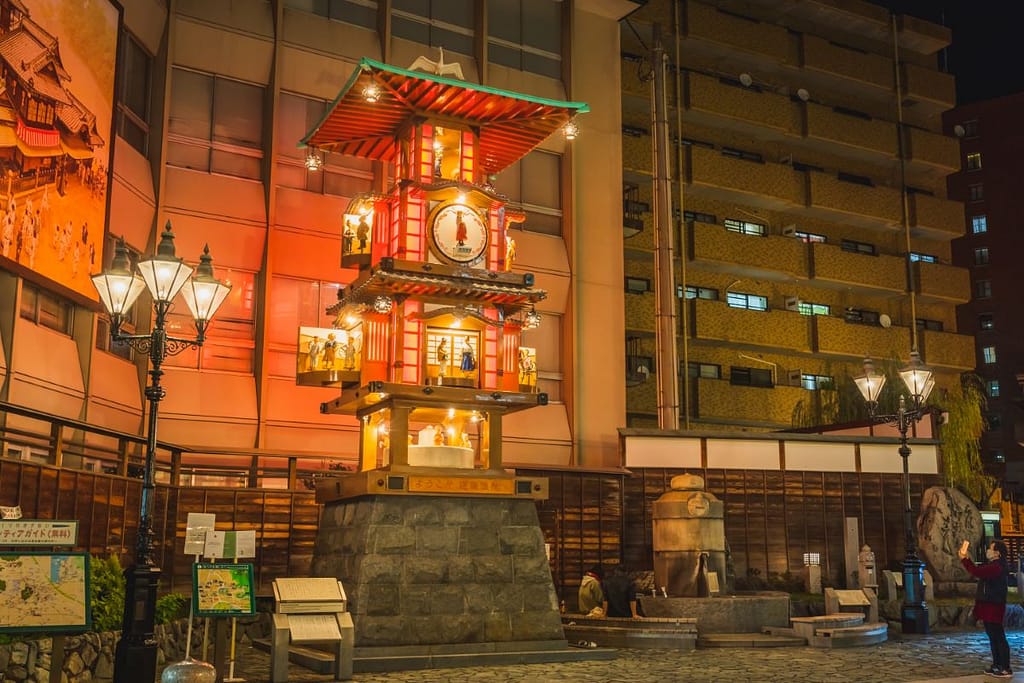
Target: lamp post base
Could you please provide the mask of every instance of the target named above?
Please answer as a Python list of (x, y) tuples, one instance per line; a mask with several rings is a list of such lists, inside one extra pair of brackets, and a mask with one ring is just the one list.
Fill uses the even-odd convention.
[(904, 601), (901, 610), (902, 634), (928, 634), (929, 630), (928, 608), (925, 601), (924, 590), (924, 564), (913, 552), (905, 558), (903, 566)]
[[(113, 679), (114, 683), (138, 683), (155, 679), (157, 664), (158, 647), (156, 641), (137, 643), (122, 638), (118, 643), (115, 650), (114, 675)], [(146, 677), (145, 672), (149, 672), (151, 678)]]
[(902, 634), (916, 634), (925, 635), (929, 633), (928, 609), (926, 605), (903, 605), (901, 611)]
[(160, 572), (160, 568), (143, 563), (132, 566), (126, 572), (125, 619), (121, 638), (115, 648), (113, 683), (141, 683), (155, 679), (158, 657), (158, 646), (154, 633), (156, 596)]

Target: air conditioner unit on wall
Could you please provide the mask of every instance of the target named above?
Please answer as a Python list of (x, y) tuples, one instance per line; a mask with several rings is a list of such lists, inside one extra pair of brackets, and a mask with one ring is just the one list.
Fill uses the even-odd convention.
[(800, 369), (795, 370), (789, 370), (787, 374), (788, 386), (802, 386), (802, 373)]
[(799, 297), (793, 296), (789, 296), (785, 298), (785, 306), (786, 310), (793, 311), (799, 311), (799, 307), (801, 302)]
[(789, 224), (782, 227), (781, 234), (788, 237), (795, 236), (797, 226), (794, 224)]

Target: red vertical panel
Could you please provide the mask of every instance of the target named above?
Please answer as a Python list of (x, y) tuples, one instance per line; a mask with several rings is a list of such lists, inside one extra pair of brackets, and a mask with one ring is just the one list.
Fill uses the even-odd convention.
[(463, 131), (462, 135), (460, 165), (460, 176), (463, 181), (472, 183), (476, 182), (475, 155), (475, 147), (476, 143), (475, 136), (471, 131)]
[(424, 238), (426, 218), (426, 202), (422, 196), (408, 196), (405, 202), (404, 233), (402, 240), (404, 250), (404, 258), (416, 261), (421, 261), (425, 260)]
[(387, 381), (388, 347), (390, 315), (367, 312), (363, 316), (363, 351), (362, 380), (364, 384), (370, 381)]
[(495, 204), (491, 209), (489, 215), (489, 243), (487, 251), (487, 261), (484, 267), (491, 270), (503, 270), (504, 256), (504, 231), (503, 227), (504, 217), (504, 210), (502, 205)]
[(503, 349), (502, 360), (503, 375), (501, 381), (501, 389), (508, 391), (519, 391), (519, 377), (518, 354), (520, 343), (521, 326), (511, 321), (506, 321), (501, 339)]
[(403, 384), (420, 385), (423, 371), (422, 364), (422, 350), (421, 345), (424, 341), (422, 333), (423, 323), (419, 318), (412, 318), (410, 314), (422, 312), (423, 304), (418, 301), (409, 300), (405, 302), (404, 311), (406, 316), (400, 356), (402, 363), (401, 377)]
[(424, 124), (417, 129), (415, 137), (416, 153), (419, 160), (418, 168), (419, 172), (419, 181), (427, 183), (432, 182), (434, 177), (433, 168), (434, 164), (433, 139), (433, 126), (429, 124)]
[(481, 370), (482, 374), (481, 379), (483, 388), (492, 389), (498, 389), (498, 370), (501, 361), (498, 352), (498, 331), (496, 327), (488, 325), (484, 330), (484, 334)]

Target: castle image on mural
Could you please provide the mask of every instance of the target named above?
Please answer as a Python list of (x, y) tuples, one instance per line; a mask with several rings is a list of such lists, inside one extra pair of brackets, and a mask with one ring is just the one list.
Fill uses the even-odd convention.
[(0, 97), (0, 157), (4, 171), (15, 171), (14, 177), (8, 172), (6, 195), (15, 189), (15, 176), (19, 187), (32, 187), (55, 183), (62, 192), (67, 172), (76, 171), (79, 165), (91, 166), (94, 149), (104, 145), (104, 139), (98, 134), (96, 118), (75, 96), (69, 87), (71, 77), (62, 63), (58, 39), (32, 20), (25, 6), (16, 0), (0, 2), (0, 73), (4, 89)]
[(65, 65), (59, 37), (33, 19), (27, 3), (22, 0), (0, 0), (0, 255), (79, 291), (101, 258), (107, 169), (97, 151), (107, 146), (96, 114), (74, 92), (73, 75)]

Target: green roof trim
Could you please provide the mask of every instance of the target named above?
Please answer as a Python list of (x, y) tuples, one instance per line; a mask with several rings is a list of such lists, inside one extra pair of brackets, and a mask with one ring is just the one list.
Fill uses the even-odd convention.
[(590, 107), (587, 103), (548, 99), (496, 88), (453, 78), (449, 78), (427, 72), (410, 70), (390, 65), (364, 56), (359, 62), (352, 74), (316, 125), (298, 143), (298, 147), (306, 147), (309, 139), (329, 117), (338, 104), (349, 92), (363, 71), (372, 69), (435, 82), (441, 84), (460, 87), (470, 90), (510, 98), (541, 105), (575, 110), (577, 114), (590, 112)]

